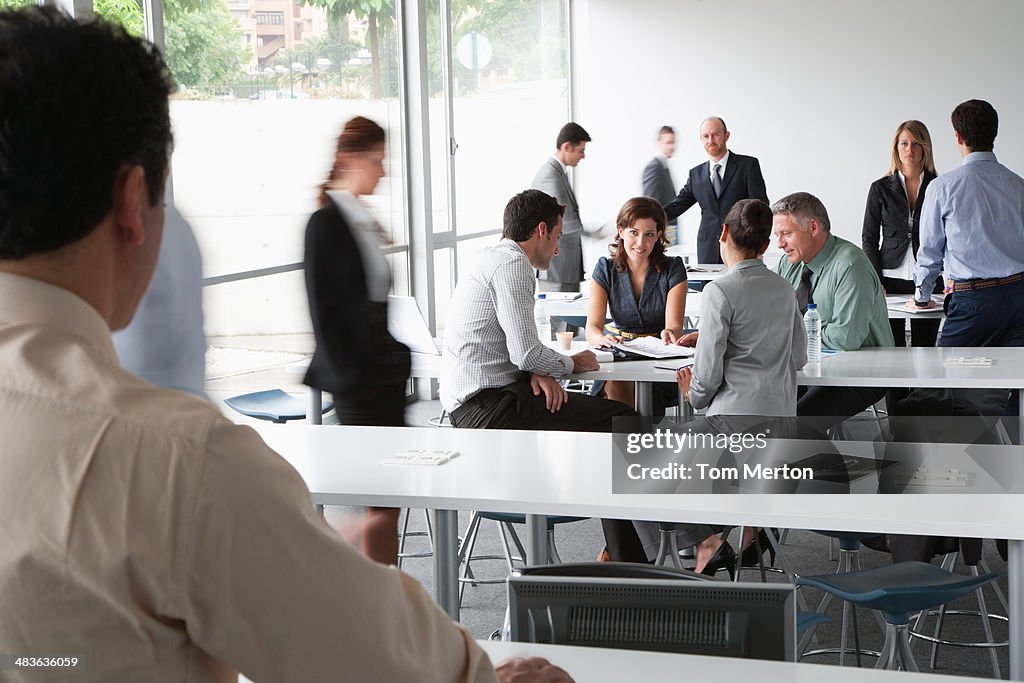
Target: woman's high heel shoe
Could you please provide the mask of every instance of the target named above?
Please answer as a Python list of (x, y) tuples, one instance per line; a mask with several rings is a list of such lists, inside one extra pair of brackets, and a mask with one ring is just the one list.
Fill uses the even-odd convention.
[(734, 580), (735, 576), (737, 557), (735, 551), (728, 542), (723, 541), (722, 545), (718, 547), (703, 569), (699, 573), (708, 576), (714, 576), (718, 570), (723, 568), (727, 570), (730, 576), (730, 580)]
[[(776, 553), (775, 548), (769, 542), (766, 529), (762, 528), (758, 533), (756, 541), (752, 539), (743, 549), (741, 555), (741, 566), (748, 567), (755, 567), (759, 565), (757, 548), (759, 542), (762, 556), (767, 549), (770, 557), (770, 566), (774, 567), (775, 563)], [(772, 534), (778, 539), (779, 535), (777, 530), (772, 529)]]

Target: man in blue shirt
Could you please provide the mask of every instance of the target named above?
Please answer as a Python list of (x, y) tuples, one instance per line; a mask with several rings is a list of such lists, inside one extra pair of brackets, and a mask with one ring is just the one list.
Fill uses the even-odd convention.
[[(963, 158), (962, 166), (940, 176), (929, 185), (922, 204), (921, 240), (915, 277), (917, 306), (931, 306), (929, 294), (944, 263), (946, 279), (953, 281), (952, 292), (945, 301), (946, 320), (938, 346), (1024, 346), (1024, 179), (998, 162), (992, 150), (998, 127), (998, 116), (991, 104), (982, 100), (968, 100), (955, 107), (951, 117), (957, 144)], [(1005, 407), (1008, 393), (1001, 392), (995, 404)], [(1012, 415), (1018, 409), (1011, 405)]]

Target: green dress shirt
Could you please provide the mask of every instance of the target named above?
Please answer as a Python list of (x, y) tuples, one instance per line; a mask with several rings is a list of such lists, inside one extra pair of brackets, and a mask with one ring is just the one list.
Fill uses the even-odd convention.
[[(883, 289), (874, 268), (862, 250), (853, 244), (831, 234), (821, 250), (807, 265), (812, 270), (810, 301), (817, 305), (822, 324), (822, 347), (838, 351), (853, 350), (864, 347), (890, 347), (894, 345)], [(784, 256), (776, 267), (776, 272), (797, 288), (804, 263), (791, 264)]]

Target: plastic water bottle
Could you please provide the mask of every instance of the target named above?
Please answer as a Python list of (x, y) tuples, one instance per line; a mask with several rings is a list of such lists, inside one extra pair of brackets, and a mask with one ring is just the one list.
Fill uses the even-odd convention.
[(536, 295), (534, 314), (534, 318), (538, 333), (538, 336), (541, 342), (546, 342), (552, 340), (552, 333), (550, 319), (546, 304), (546, 293), (540, 293)]
[(809, 303), (808, 307), (803, 319), (806, 334), (807, 352), (807, 359), (808, 363), (819, 363), (821, 358), (821, 321), (820, 316), (814, 303)]

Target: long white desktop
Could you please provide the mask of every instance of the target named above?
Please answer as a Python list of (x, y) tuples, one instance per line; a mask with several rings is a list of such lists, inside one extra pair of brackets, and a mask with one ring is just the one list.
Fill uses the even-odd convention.
[[(798, 384), (805, 386), (938, 388), (991, 388), (1024, 389), (1024, 347), (915, 347), (911, 348), (868, 348), (826, 355), (819, 364), (807, 366), (797, 374)], [(637, 391), (640, 414), (651, 415), (651, 394), (649, 385), (655, 382), (674, 382), (674, 373), (670, 370), (654, 367), (659, 361), (617, 361), (602, 363), (597, 371), (578, 374), (573, 378), (633, 381), (643, 384)], [(413, 353), (412, 358), (412, 377), (435, 378), (440, 376), (441, 356)], [(979, 356), (992, 359), (992, 365), (976, 367), (945, 365), (947, 358)], [(310, 423), (319, 423), (320, 409), (307, 411)], [(309, 401), (320, 401), (320, 393), (312, 390), (306, 393)], [(304, 372), (304, 365), (294, 364), (295, 370)], [(1024, 401), (1021, 401), (1020, 416), (1024, 420)], [(574, 342), (574, 349), (585, 347), (582, 343)]]
[[(644, 494), (612, 495), (612, 435), (584, 433), (380, 427), (331, 427), (267, 424), (256, 428), (269, 445), (287, 459), (304, 478), (315, 504), (427, 508), (435, 511), (435, 578), (438, 603), (458, 619), (457, 546), (457, 510), (486, 510), (527, 514), (528, 561), (544, 561), (545, 514), (705, 523), (1009, 539), (1010, 645), (1011, 676), (1020, 681), (1024, 673), (1024, 505), (1019, 486), (1001, 495), (975, 495), (967, 487), (954, 494), (946, 487), (929, 496), (873, 495), (869, 504), (859, 495), (669, 495)], [(381, 459), (410, 448), (459, 450), (460, 456), (437, 467), (383, 465)], [(1006, 460), (1024, 465), (1019, 447), (987, 446)], [(875, 449), (875, 443), (837, 442), (840, 449)]]
[(792, 663), (745, 659), (725, 659), (715, 657), (629, 650), (605, 649), (524, 643), (488, 641), (478, 641), (495, 663), (513, 657), (543, 657), (567, 671), (579, 683), (617, 683), (634, 680), (649, 681), (760, 681), (764, 683), (818, 683), (826, 679), (831, 683), (862, 683), (869, 680), (884, 683), (951, 683), (982, 679), (950, 676), (932, 673), (899, 672), (805, 663)]

